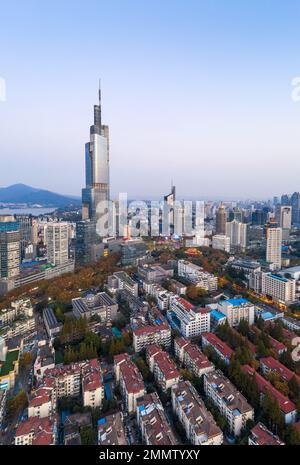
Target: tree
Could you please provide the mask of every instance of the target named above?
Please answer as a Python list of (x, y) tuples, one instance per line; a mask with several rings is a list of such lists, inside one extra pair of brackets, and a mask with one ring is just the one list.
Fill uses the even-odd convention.
[(28, 404), (28, 402), (26, 394), (22, 389), (15, 397), (7, 401), (7, 415), (8, 419), (12, 419), (18, 414), (26, 408)]
[(83, 427), (82, 429), (81, 427), (80, 433), (81, 441), (82, 445), (95, 445), (96, 441), (96, 434), (94, 430), (90, 427)]
[(293, 424), (289, 424), (286, 428), (284, 438), (287, 445), (292, 445), (297, 446), (295, 445), (300, 445), (300, 434), (299, 432)]
[(31, 364), (32, 360), (32, 354), (29, 352), (24, 352), (21, 357), (20, 361), (20, 365), (26, 369), (28, 369)]

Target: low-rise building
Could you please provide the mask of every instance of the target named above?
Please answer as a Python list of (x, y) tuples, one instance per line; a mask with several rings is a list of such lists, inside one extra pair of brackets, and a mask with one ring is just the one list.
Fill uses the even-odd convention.
[(114, 370), (116, 382), (120, 387), (121, 392), (124, 399), (126, 408), (129, 413), (135, 412), (137, 404), (137, 399), (145, 394), (145, 388), (143, 378), (136, 365), (131, 361), (130, 356), (126, 353), (122, 354), (114, 356)]
[(262, 401), (267, 391), (270, 396), (277, 400), (280, 409), (284, 419), (285, 424), (294, 423), (297, 417), (297, 410), (295, 404), (287, 397), (280, 392), (268, 381), (251, 367), (248, 365), (244, 365), (242, 368), (244, 372), (250, 376), (254, 376), (260, 392), (260, 397)]
[(231, 357), (233, 356), (234, 352), (226, 343), (222, 341), (213, 333), (204, 333), (201, 337), (202, 347), (204, 348), (208, 346), (212, 347), (219, 357), (227, 364), (231, 363), (230, 362)]
[(277, 436), (267, 429), (265, 425), (260, 422), (259, 421), (252, 429), (248, 438), (248, 445), (253, 445), (272, 446), (285, 445), (285, 443)]
[(184, 381), (172, 386), (172, 402), (173, 410), (183, 427), (185, 431), (187, 439), (194, 445), (221, 445), (223, 442), (223, 434), (221, 430), (217, 425), (211, 413), (206, 408), (203, 401), (197, 393), (195, 389), (189, 381)]
[(54, 313), (53, 309), (48, 307), (43, 310), (43, 318), (46, 330), (49, 338), (52, 339), (58, 336), (62, 329), (63, 325), (63, 324), (58, 321)]
[(81, 297), (72, 299), (73, 313), (77, 319), (81, 318), (85, 318), (90, 319), (96, 315), (100, 318), (103, 323), (109, 324), (116, 319), (118, 310), (118, 306), (117, 302), (113, 299), (105, 292), (101, 292), (96, 294), (90, 294), (85, 297)]
[(171, 360), (167, 352), (164, 352), (158, 345), (152, 345), (147, 347), (147, 360), (150, 370), (154, 375), (156, 382), (165, 393), (172, 385), (178, 383), (180, 376), (180, 374), (175, 364)]
[(201, 351), (198, 346), (192, 344), (188, 341), (183, 338), (176, 338), (174, 342), (174, 350), (176, 356), (184, 367), (188, 369), (195, 377), (200, 377), (204, 374), (214, 370), (214, 365), (209, 360)]
[(220, 412), (226, 419), (231, 433), (235, 436), (239, 436), (242, 430), (245, 426), (248, 420), (254, 420), (254, 410), (245, 398), (225, 376), (220, 370), (218, 370), (204, 375), (204, 390), (206, 395), (214, 404)]
[(93, 359), (84, 365), (82, 369), (82, 391), (83, 403), (84, 407), (90, 407), (92, 408), (101, 407), (104, 399), (104, 387), (102, 381), (102, 377), (100, 365), (98, 359)]
[(108, 277), (108, 289), (112, 292), (116, 292), (117, 290), (121, 290), (125, 289), (126, 290), (131, 294), (136, 297), (138, 297), (138, 283), (131, 278), (127, 273), (123, 271), (118, 271), (120, 272), (115, 272), (113, 275)]
[(15, 436), (15, 445), (54, 445), (56, 442), (56, 419), (47, 417), (45, 418), (40, 418), (36, 416), (34, 417), (30, 417), (27, 421), (21, 422), (17, 428)]
[(0, 390), (0, 428), (1, 430), (2, 423), (5, 416), (6, 407), (7, 391), (8, 390)]
[(285, 327), (292, 331), (300, 331), (300, 321), (294, 318), (289, 317), (285, 316), (281, 320)]
[(138, 399), (137, 406), (137, 423), (141, 432), (143, 444), (148, 445), (159, 445), (168, 446), (177, 445), (178, 443), (171, 426), (168, 421), (163, 407), (157, 394), (154, 392)]
[(217, 291), (218, 286), (218, 278), (215, 276), (205, 271), (200, 267), (192, 263), (185, 260), (178, 260), (178, 276), (184, 278), (196, 286), (209, 292)]
[(40, 346), (38, 349), (36, 358), (34, 362), (34, 375), (37, 381), (41, 381), (43, 377), (46, 370), (49, 370), (55, 368), (55, 351), (51, 344), (47, 344)]
[(133, 344), (135, 352), (139, 352), (143, 350), (148, 346), (152, 344), (157, 344), (165, 348), (169, 348), (171, 344), (171, 330), (166, 322), (160, 322), (156, 325), (147, 325), (133, 330)]
[(120, 446), (128, 445), (127, 444), (122, 418), (122, 414), (119, 412), (100, 418), (98, 422), (98, 445), (113, 446), (115, 445)]
[(290, 370), (276, 359), (270, 356), (268, 357), (264, 357), (260, 359), (260, 369), (264, 376), (267, 376), (272, 373), (278, 374), (282, 381), (289, 382), (291, 378), (295, 377), (295, 378), (298, 383), (300, 388), (300, 378), (297, 374)]
[(255, 315), (255, 308), (254, 304), (243, 298), (235, 298), (222, 301), (218, 302), (218, 310), (224, 315), (225, 315), (229, 325), (233, 327), (238, 326), (241, 321), (244, 320), (248, 322), (250, 326), (254, 323)]

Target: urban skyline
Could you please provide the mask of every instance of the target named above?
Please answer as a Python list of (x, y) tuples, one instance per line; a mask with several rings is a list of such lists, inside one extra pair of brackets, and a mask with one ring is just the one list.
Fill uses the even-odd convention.
[[(86, 138), (86, 125), (98, 75), (103, 79), (105, 112), (104, 116), (111, 129), (111, 193), (128, 192), (129, 198), (158, 198), (166, 189), (172, 177), (177, 187), (177, 196), (184, 198), (270, 198), (282, 192), (298, 191), (299, 161), (298, 115), (300, 106), (292, 97), (292, 80), (299, 75), (297, 48), (299, 6), (295, 0), (287, 6), (278, 1), (241, 5), (238, 1), (202, 3), (191, 1), (188, 9), (180, 1), (172, 2), (171, 15), (169, 1), (159, 6), (156, 14), (150, 5), (142, 8), (133, 0), (126, 7), (117, 1), (106, 4), (90, 1), (90, 8), (77, 4), (73, 11), (72, 21), (68, 21), (68, 8), (55, 2), (50, 10), (45, 7), (35, 10), (36, 2), (31, 1), (26, 12), (20, 2), (18, 14), (14, 16), (12, 7), (4, 6), (0, 40), (9, 38), (10, 48), (18, 59), (18, 67), (12, 63), (4, 48), (0, 73), (6, 83), (6, 101), (0, 103), (1, 137), (1, 151), (6, 162), (0, 174), (0, 186), (20, 182), (66, 194), (80, 196), (80, 187), (84, 186), (82, 148)], [(31, 41), (36, 41), (39, 31), (31, 24), (38, 19), (43, 31), (43, 41), (34, 50), (30, 48)], [(83, 26), (79, 47), (77, 30), (92, 8), (94, 15)], [(282, 158), (290, 168), (288, 180), (279, 167)], [(20, 32), (11, 36), (12, 19)], [(95, 27), (98, 15), (103, 18), (101, 30)], [(19, 137), (12, 140), (9, 135), (16, 129)], [(245, 185), (244, 172), (253, 180)], [(52, 32), (55, 20), (57, 28), (55, 41)], [(21, 80), (17, 77), (20, 66), (23, 71)], [(97, 43), (105, 45), (98, 54)], [(68, 178), (61, 168), (67, 166)], [(22, 175), (16, 174), (16, 162)], [(38, 173), (32, 166), (42, 166)], [(210, 181), (208, 173), (212, 174), (214, 183)], [(22, 40), (26, 30), (27, 40)], [(223, 188), (225, 176), (226, 192)]]

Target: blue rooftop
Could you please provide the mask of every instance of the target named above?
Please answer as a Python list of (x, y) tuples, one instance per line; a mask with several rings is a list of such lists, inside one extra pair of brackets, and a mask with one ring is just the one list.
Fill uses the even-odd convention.
[(287, 279), (284, 278), (273, 274), (271, 274), (271, 277), (275, 279), (279, 280), (283, 282), (287, 282)]
[(218, 321), (224, 318), (226, 318), (226, 316), (221, 312), (215, 309), (216, 310), (212, 310), (211, 315), (212, 318)]
[(263, 312), (261, 315), (261, 317), (265, 320), (273, 319), (276, 316), (270, 312)]
[(98, 426), (106, 423), (106, 419), (104, 418), (102, 418), (98, 420)]

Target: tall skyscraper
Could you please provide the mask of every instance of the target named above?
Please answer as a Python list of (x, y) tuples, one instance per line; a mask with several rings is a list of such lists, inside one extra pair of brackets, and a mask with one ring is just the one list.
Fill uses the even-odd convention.
[(68, 262), (69, 256), (68, 250), (69, 240), (69, 224), (66, 222), (49, 222), (47, 225), (47, 251), (48, 261), (54, 265), (61, 265)]
[(109, 130), (108, 126), (102, 124), (101, 89), (99, 85), (99, 103), (94, 106), (94, 123), (90, 128), (90, 140), (85, 146), (85, 170), (86, 186), (82, 191), (82, 221), (76, 224), (76, 263), (81, 264), (85, 264), (95, 260), (101, 253), (101, 238), (96, 232), (97, 222), (101, 217), (104, 209), (100, 207), (100, 211), (96, 211), (100, 202), (109, 200), (110, 195), (109, 174)]
[(99, 202), (109, 200), (109, 130), (108, 126), (102, 124), (101, 109), (101, 89), (99, 86), (99, 104), (94, 106), (94, 123), (90, 128), (90, 140), (85, 146), (85, 164), (86, 186), (82, 191), (82, 219), (96, 220), (102, 215), (97, 212), (97, 206)]
[(231, 221), (233, 222), (227, 222), (226, 225), (226, 236), (230, 238), (230, 242), (231, 246), (234, 250), (236, 248), (240, 249), (245, 250), (247, 246), (247, 239), (248, 225), (244, 223), (242, 223), (236, 220)]
[(300, 225), (300, 193), (295, 191), (291, 197), (292, 215), (292, 224), (295, 225)]
[(276, 265), (276, 269), (281, 269), (281, 265), (282, 259), (281, 257), (282, 253), (282, 229), (278, 226), (276, 222), (271, 222), (267, 224), (266, 231), (267, 247), (266, 250), (266, 262)]
[(278, 205), (276, 208), (275, 213), (276, 221), (282, 229), (289, 230), (291, 229), (292, 217), (292, 207), (290, 206), (286, 206)]
[(216, 233), (218, 234), (225, 235), (226, 231), (227, 211), (226, 213), (225, 206), (222, 204), (221, 204), (216, 213)]
[(170, 235), (174, 235), (174, 230), (175, 224), (174, 226), (175, 221), (175, 217), (174, 204), (176, 200), (176, 188), (173, 184), (173, 181), (171, 184), (171, 191), (168, 195), (164, 196), (164, 200), (168, 206), (169, 210), (165, 212), (166, 214), (166, 221), (168, 222), (170, 229)]
[(14, 221), (4, 221), (0, 223), (0, 278), (13, 278), (19, 275), (20, 269), (20, 230), (18, 222)]

